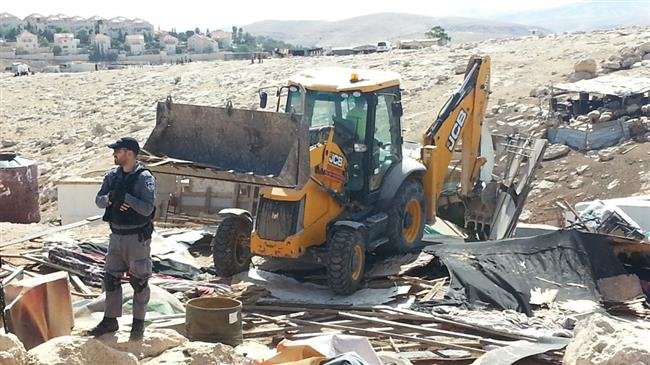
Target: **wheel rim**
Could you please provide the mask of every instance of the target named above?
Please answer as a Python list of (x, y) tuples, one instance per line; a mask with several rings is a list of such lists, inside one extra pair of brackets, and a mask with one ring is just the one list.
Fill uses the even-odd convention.
[(403, 237), (407, 244), (411, 244), (415, 242), (420, 232), (419, 231), (421, 225), (422, 219), (422, 215), (420, 202), (416, 199), (412, 199), (405, 205), (405, 211), (402, 222), (402, 231)]
[(248, 246), (249, 240), (248, 236), (243, 234), (239, 234), (236, 240), (234, 250), (235, 248), (235, 259), (239, 265), (245, 264), (248, 258), (248, 250), (249, 250)]
[(363, 251), (360, 245), (354, 245), (351, 261), (352, 269), (352, 279), (356, 282), (361, 276), (363, 265)]

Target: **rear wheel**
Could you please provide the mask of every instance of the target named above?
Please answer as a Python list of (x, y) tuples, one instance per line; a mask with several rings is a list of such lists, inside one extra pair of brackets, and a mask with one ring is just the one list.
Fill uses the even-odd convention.
[(365, 255), (366, 243), (363, 234), (350, 228), (345, 227), (343, 228), (335, 228), (328, 242), (329, 249), (327, 271), (328, 285), (335, 293), (343, 295), (353, 294), (359, 287), (363, 276), (365, 265)]
[(402, 253), (418, 251), (422, 246), (421, 240), (425, 223), (425, 209), (424, 190), (422, 184), (418, 181), (414, 179), (407, 179), (398, 190), (393, 200), (389, 210), (388, 229), (388, 235), (392, 249), (398, 252)]
[(218, 228), (212, 243), (213, 258), (215, 269), (218, 275), (227, 277), (248, 270), (251, 262), (250, 240), (252, 227), (250, 223), (241, 218), (229, 217), (224, 219)]

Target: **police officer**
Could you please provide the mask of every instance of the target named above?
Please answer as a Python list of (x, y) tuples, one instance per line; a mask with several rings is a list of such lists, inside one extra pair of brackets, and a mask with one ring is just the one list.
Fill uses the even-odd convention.
[(117, 317), (122, 316), (122, 292), (121, 281), (124, 273), (128, 271), (130, 284), (134, 289), (133, 308), (133, 322), (129, 339), (136, 340), (143, 338), (146, 308), (150, 295), (148, 281), (152, 271), (152, 264), (150, 254), (150, 245), (153, 228), (155, 181), (151, 173), (137, 161), (137, 156), (140, 151), (139, 143), (131, 137), (124, 137), (107, 146), (113, 150), (114, 161), (117, 166), (106, 173), (101, 187), (96, 197), (96, 206), (106, 210), (103, 219), (108, 222), (111, 230), (108, 250), (105, 262), (104, 287), (106, 294), (104, 319), (87, 334), (97, 336), (118, 331)]

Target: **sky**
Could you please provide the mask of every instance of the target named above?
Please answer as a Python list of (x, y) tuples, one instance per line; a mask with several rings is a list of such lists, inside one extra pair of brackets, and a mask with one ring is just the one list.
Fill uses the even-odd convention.
[(19, 1), (4, 1), (0, 8), (0, 13), (5, 11), (22, 18), (32, 13), (48, 15), (61, 13), (72, 16), (77, 15), (85, 17), (96, 15), (107, 18), (118, 16), (130, 18), (138, 17), (150, 21), (155, 28), (185, 30), (197, 27), (214, 29), (223, 28), (229, 29), (234, 25), (241, 26), (263, 20), (337, 20), (369, 14), (385, 12), (400, 12), (432, 16), (458, 16), (484, 18), (511, 12), (559, 6), (579, 1), (575, 0), (492, 0), (488, 1), (472, 0), (431, 1), (421, 0), (335, 0), (319, 1), (297, 0), (249, 0), (211, 1), (195, 0), (191, 1), (115, 0), (85, 0), (81, 1), (59, 0), (30, 0), (25, 2)]

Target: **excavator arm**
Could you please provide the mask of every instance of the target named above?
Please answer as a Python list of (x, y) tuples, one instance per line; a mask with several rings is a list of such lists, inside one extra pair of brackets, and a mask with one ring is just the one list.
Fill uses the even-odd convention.
[(455, 148), (460, 140), (462, 144), (461, 159), (460, 163), (461, 167), (460, 196), (467, 196), (471, 191), (479, 175), (481, 166), (486, 162), (485, 158), (479, 156), (481, 131), (490, 92), (490, 58), (486, 56), (472, 56), (469, 62), (463, 82), (445, 104), (433, 124), (424, 132), (421, 151), (421, 159), (426, 168), (426, 172), (423, 178), (427, 210), (427, 221), (431, 222), (436, 217), (437, 201), (442, 191), (448, 172), (448, 167), (452, 159)]

